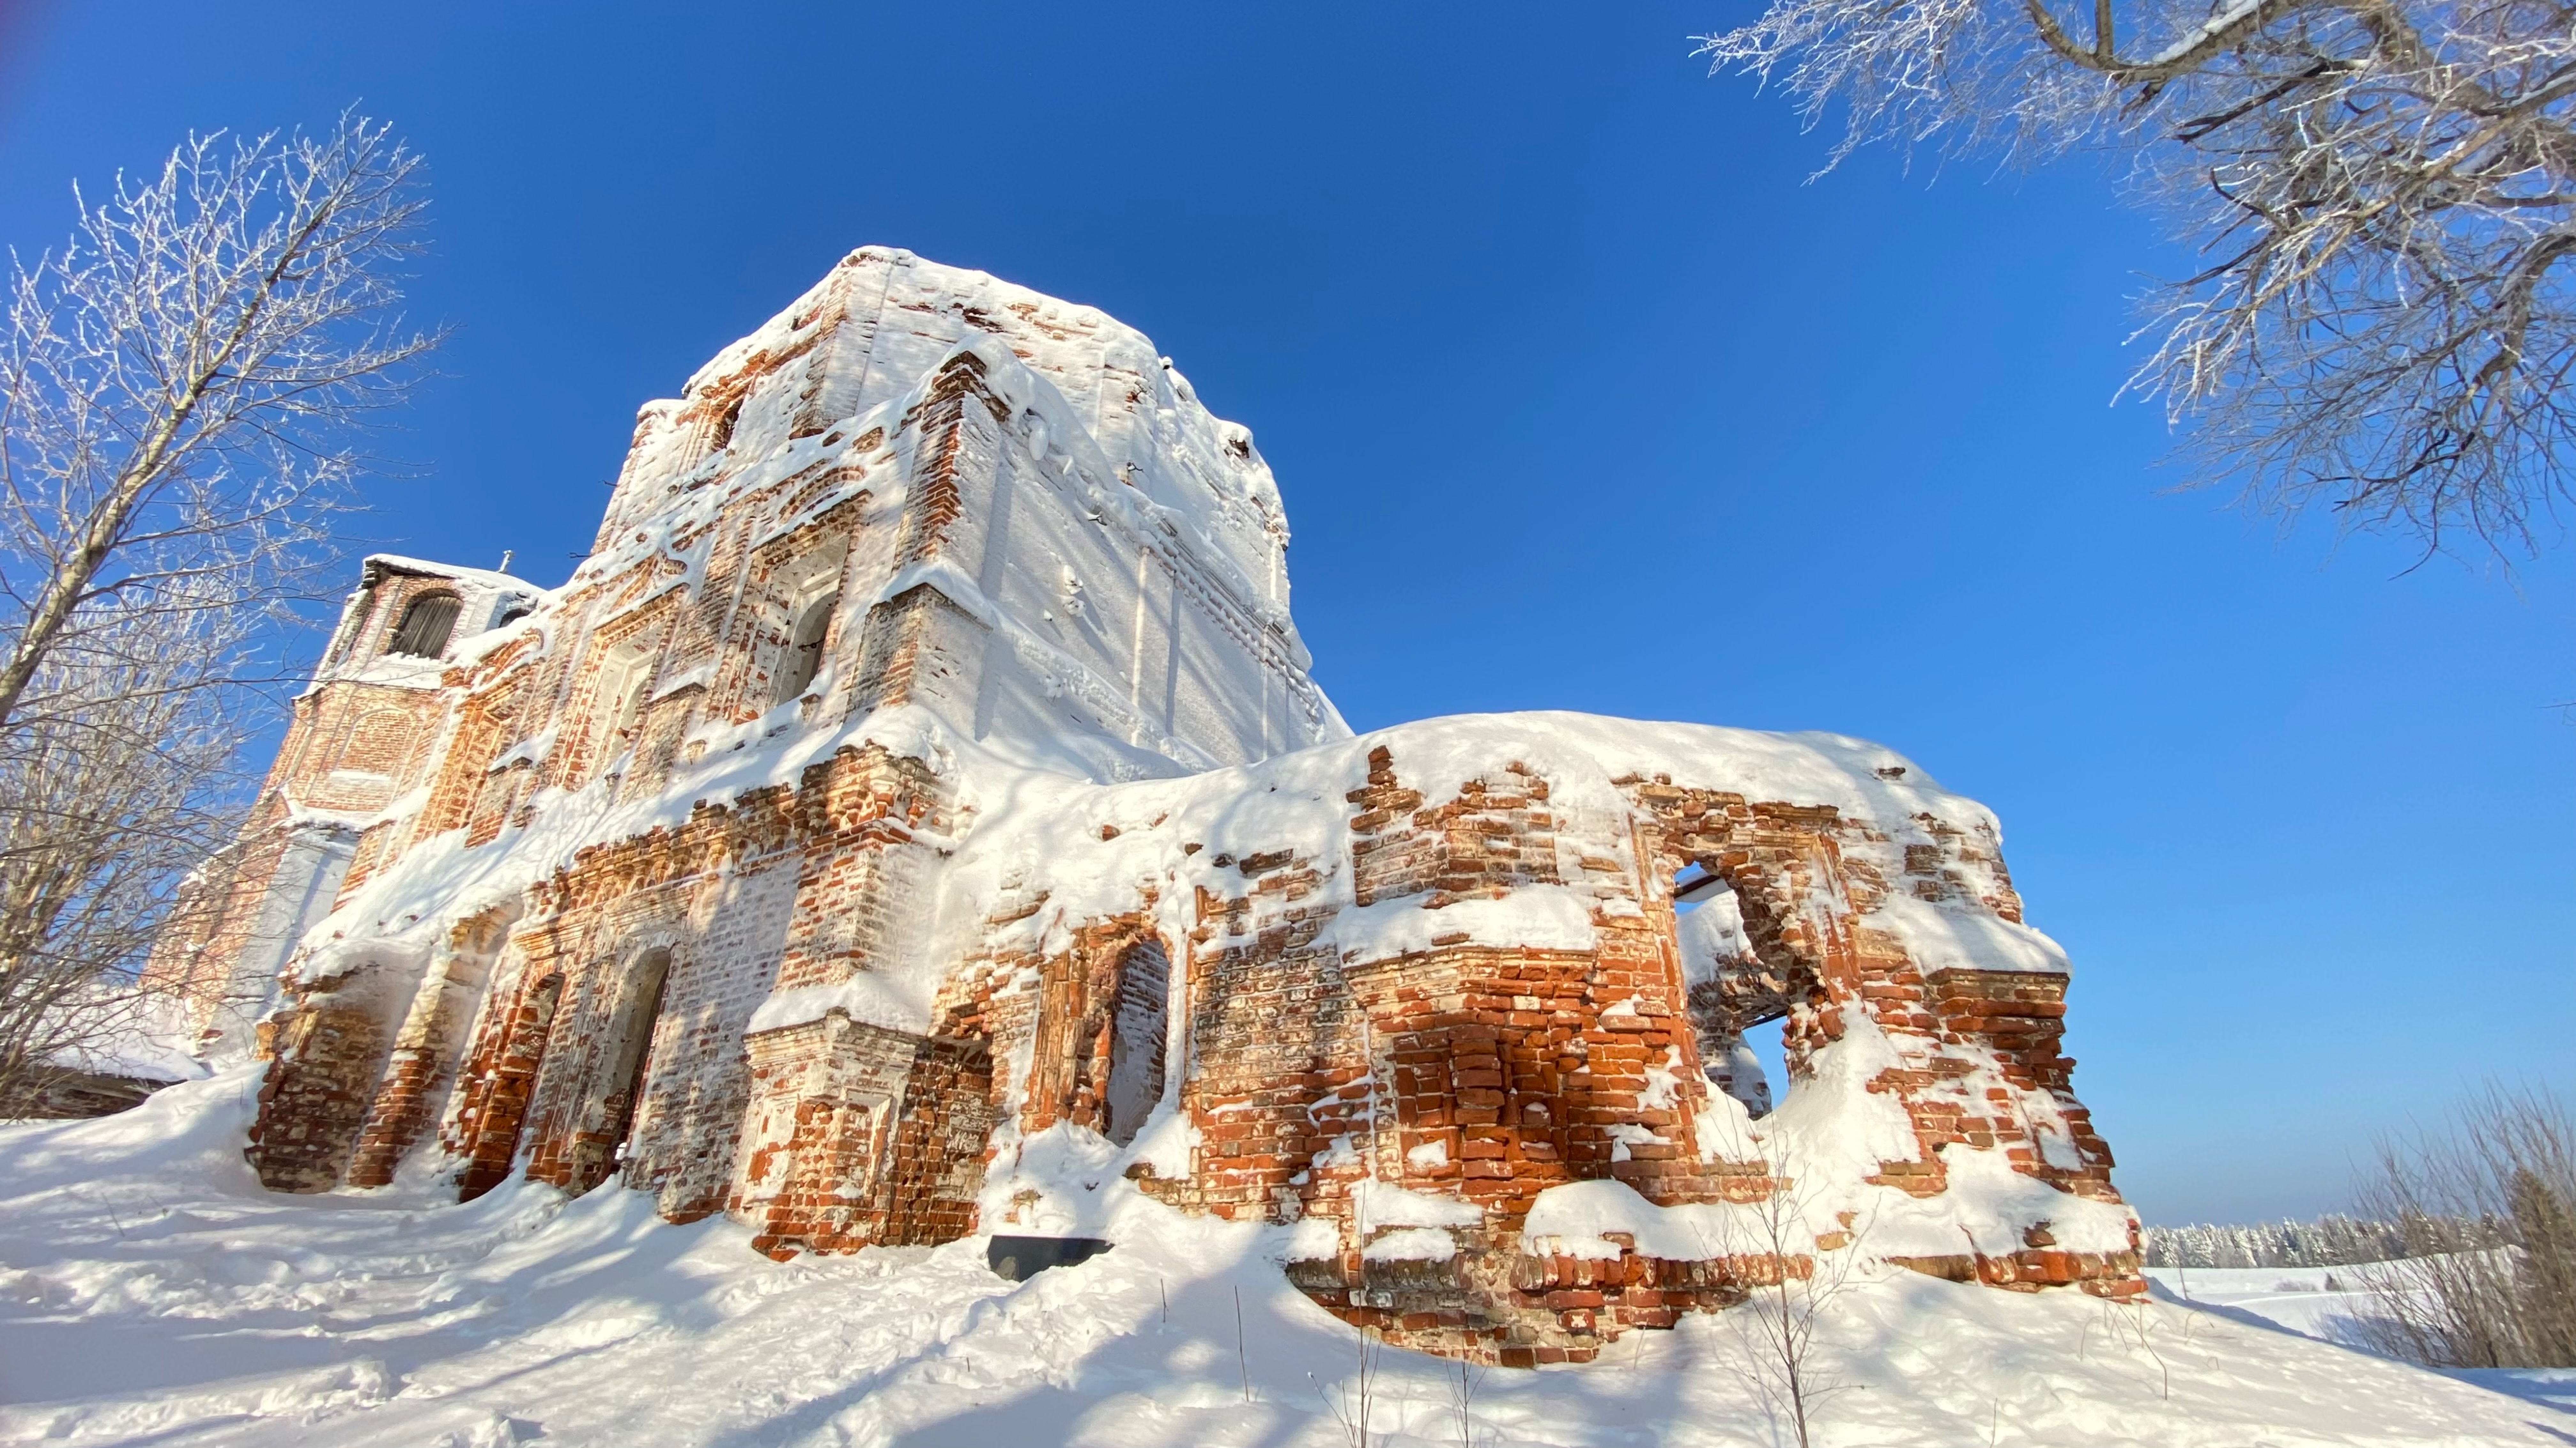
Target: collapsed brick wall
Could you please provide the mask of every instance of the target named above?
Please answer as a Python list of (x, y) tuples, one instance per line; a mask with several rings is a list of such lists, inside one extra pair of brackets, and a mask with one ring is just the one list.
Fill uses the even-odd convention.
[[(1523, 1365), (1582, 1358), (1625, 1327), (1669, 1326), (1673, 1311), (1736, 1302), (1773, 1264), (1748, 1278), (1737, 1265), (1665, 1262), (1628, 1255), (1611, 1263), (1525, 1253), (1518, 1244), (1529, 1212), (1546, 1188), (1604, 1177), (1625, 1182), (1654, 1204), (1761, 1200), (1774, 1184), (1760, 1162), (1698, 1162), (1694, 1148), (1689, 1033), (1663, 969), (1626, 969), (1610, 948), (1598, 954), (1456, 947), (1347, 971), (1350, 986), (1369, 1015), (1372, 1074), (1386, 1083), (1370, 1111), (1359, 1163), (1318, 1173), (1303, 1213), (1343, 1224), (1342, 1250), (1333, 1258), (1292, 1263), (1291, 1278), (1330, 1309), (1411, 1343)], [(1349, 1192), (1362, 1180), (1458, 1198), (1484, 1209), (1481, 1226), (1452, 1232), (1468, 1250), (1449, 1262), (1371, 1259), (1366, 1248), (1391, 1230), (1365, 1222)]]
[[(1724, 1306), (1764, 1283), (1813, 1270), (1811, 1254), (1725, 1251), (1685, 1262), (1624, 1253), (1614, 1262), (1522, 1248), (1531, 1204), (1549, 1186), (1608, 1177), (1656, 1204), (1759, 1203), (1799, 1188), (1745, 1147), (1743, 1159), (1703, 1157), (1699, 1118), (1738, 1110), (1710, 1078), (1703, 1040), (1739, 1041), (1750, 1016), (1788, 1019), (1794, 1071), (1862, 1016), (1899, 1041), (1931, 1029), (1921, 1061), (1869, 1083), (1900, 1101), (1918, 1126), (1921, 1160), (1884, 1162), (1873, 1180), (1924, 1195), (1942, 1190), (1941, 1146), (2002, 1149), (2015, 1170), (2104, 1201), (2108, 1171), (2054, 1051), (2063, 978), (2043, 973), (1912, 969), (1894, 938), (1868, 923), (1872, 892), (1887, 888), (1864, 830), (1835, 813), (1625, 779), (1635, 822), (1560, 819), (1545, 779), (1518, 765), (1433, 803), (1402, 783), (1391, 751), (1379, 749), (1351, 802), (1356, 903), (1419, 898), (1430, 909), (1575, 877), (1593, 892), (1596, 946), (1584, 951), (1491, 948), (1433, 930), (1431, 949), (1389, 959), (1346, 962), (1330, 946), (1325, 863), (1282, 852), (1213, 860), (1245, 882), (1236, 892), (1196, 890), (1181, 1002), (1188, 1015), (1179, 1099), (1199, 1140), (1187, 1178), (1131, 1167), (1144, 1191), (1179, 1207), (1247, 1219), (1335, 1221), (1340, 1252), (1290, 1266), (1293, 1279), (1330, 1309), (1420, 1346), (1520, 1363), (1586, 1358), (1620, 1330), (1667, 1325), (1675, 1311)], [(1020, 1128), (1096, 1124), (1080, 1068), (1097, 1060), (1109, 970), (1155, 915), (1148, 897), (1137, 912), (1071, 927), (1072, 948), (1050, 958), (1007, 953), (969, 963), (952, 990), (952, 1015), (1031, 1046)], [(1684, 988), (1669, 884), (1692, 864), (1729, 881), (1742, 902), (1750, 948), (1730, 966), (1744, 975), (1693, 1001)], [(1366, 1182), (1457, 1198), (1483, 1209), (1450, 1263), (1374, 1259), (1354, 1190)], [(2043, 1227), (2018, 1254), (1899, 1260), (1930, 1273), (2015, 1286), (2073, 1284), (2114, 1296), (2138, 1291), (2134, 1256), (2055, 1252)], [(1904, 887), (1920, 898), (1979, 886), (1978, 904), (2012, 920), (2019, 906), (1987, 843), (1935, 829), (1943, 848), (1908, 852)], [(2054, 1163), (1999, 1127), (2036, 1111), (2073, 1124), (2082, 1164)], [(1980, 1113), (1940, 1089), (1983, 1071), (1995, 1082)], [(1016, 895), (987, 924), (1001, 932), (1041, 909), (1043, 896)]]
[[(1756, 977), (1731, 995), (1737, 1003), (1787, 999), (1785, 1039), (1794, 1080), (1813, 1051), (1841, 1035), (1850, 1016), (1866, 1015), (1906, 1060), (1869, 1084), (1904, 1107), (1918, 1143), (1914, 1160), (1884, 1161), (1868, 1180), (1928, 1199), (1949, 1185), (1940, 1149), (1953, 1144), (2003, 1152), (2012, 1169), (2080, 1198), (2116, 1203), (2110, 1153), (2071, 1088), (2072, 1061), (2062, 1055), (2064, 975), (1948, 968), (1925, 975), (1895, 936), (1868, 923), (1873, 900), (1897, 890), (1922, 900), (1966, 899), (2018, 924), (2022, 907), (1991, 835), (1972, 835), (1929, 815), (1916, 821), (1935, 842), (1907, 846), (1895, 875), (1844, 853), (1886, 841), (1834, 810), (1747, 801), (1742, 795), (1683, 788), (1659, 778), (1626, 782), (1662, 825), (1661, 859), (1668, 870), (1694, 865), (1727, 881), (1740, 904), (1753, 953), (1743, 966)], [(1892, 1259), (1933, 1275), (2019, 1288), (2070, 1284), (2124, 1298), (2144, 1292), (2137, 1251), (2095, 1255), (2057, 1251), (2043, 1225), (2013, 1254), (1966, 1253)], [(1740, 1034), (1741, 1018), (1718, 1028)]]
[[(1880, 1179), (1919, 1195), (1935, 1195), (1946, 1185), (1937, 1152), (1951, 1142), (2004, 1149), (2017, 1170), (2078, 1196), (2117, 1201), (2109, 1186), (2110, 1154), (2071, 1092), (2072, 1061), (2062, 1055), (2063, 975), (1954, 969), (1926, 978), (1897, 938), (1868, 924), (1872, 899), (1897, 890), (1926, 901), (1969, 896), (2002, 919), (2019, 923), (2022, 908), (1991, 839), (1977, 839), (1928, 817), (1921, 821), (1940, 843), (1907, 847), (1902, 874), (1891, 880), (1875, 867), (1844, 859), (1842, 841), (1866, 842), (1870, 832), (1830, 810), (1750, 803), (1740, 796), (1682, 789), (1660, 780), (1633, 782), (1641, 802), (1663, 822), (1663, 860), (1669, 869), (1693, 863), (1727, 881), (1740, 903), (1757, 965), (1782, 982), (1791, 1001), (1787, 1039), (1793, 1067), (1817, 1046), (1840, 1035), (1845, 1013), (1863, 1010), (1911, 1059), (1883, 1083), (1913, 1118), (1922, 1159), (1882, 1165)], [(2075, 1160), (2048, 1156), (2035, 1142), (2033, 1111), (2056, 1131)], [(1978, 1099), (1962, 1099), (1953, 1089), (1984, 1069), (2003, 1078)], [(1744, 994), (1757, 999), (1771, 984), (1766, 979)]]
[[(1261, 855), (1235, 862), (1249, 888), (1228, 899), (1200, 891), (1191, 966), (1191, 1071), (1183, 1091), (1203, 1142), (1188, 1183), (1143, 1182), (1162, 1199), (1227, 1215), (1336, 1221), (1343, 1245), (1334, 1257), (1291, 1264), (1292, 1279), (1334, 1312), (1426, 1347), (1526, 1364), (1589, 1355), (1599, 1333), (1669, 1323), (1672, 1311), (1741, 1299), (1744, 1276), (1704, 1264), (1525, 1259), (1516, 1245), (1528, 1210), (1547, 1186), (1605, 1176), (1627, 1182), (1654, 1203), (1759, 1199), (1771, 1186), (1761, 1164), (1696, 1161), (1694, 1118), (1708, 1107), (1665, 910), (1660, 931), (1637, 903), (1655, 898), (1628, 873), (1629, 842), (1584, 833), (1602, 824), (1559, 819), (1544, 778), (1518, 764), (1434, 804), (1401, 782), (1390, 750), (1372, 751), (1366, 785), (1350, 794), (1353, 886), (1358, 906), (1421, 896), (1429, 908), (1564, 881), (1566, 860), (1589, 887), (1623, 902), (1596, 913), (1597, 949), (1583, 952), (1486, 948), (1434, 932), (1430, 951), (1353, 965), (1317, 943), (1335, 910), (1321, 901), (1317, 862)], [(1472, 1246), (1452, 1262), (1380, 1261), (1366, 1255), (1379, 1230), (1357, 1219), (1352, 1190), (1366, 1181), (1463, 1199), (1483, 1209), (1483, 1226), (1456, 1234)]]

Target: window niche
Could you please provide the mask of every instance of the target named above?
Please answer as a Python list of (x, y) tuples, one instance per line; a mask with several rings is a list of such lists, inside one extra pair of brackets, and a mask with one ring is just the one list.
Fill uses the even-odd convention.
[(833, 624), (841, 599), (841, 581), (847, 557), (848, 539), (832, 537), (780, 562), (769, 577), (771, 608), (768, 627), (784, 626), (784, 636), (771, 656), (767, 704), (773, 708), (791, 703), (808, 694), (823, 671)]
[(603, 769), (611, 766), (638, 743), (653, 679), (653, 649), (647, 641), (638, 639), (619, 645), (601, 663), (596, 696), (598, 713), (593, 758)]
[(600, 1059), (601, 1073), (590, 1089), (604, 1092), (597, 1105), (598, 1129), (591, 1139), (578, 1143), (571, 1190), (578, 1194), (598, 1185), (624, 1165), (649, 1075), (652, 1050), (662, 1010), (672, 953), (667, 947), (653, 947), (637, 959), (618, 982)]
[(819, 674), (832, 618), (840, 598), (837, 589), (809, 599), (797, 610), (774, 682), (772, 704), (784, 704), (803, 696)]
[(416, 595), (406, 606), (384, 649), (385, 654), (432, 658), (442, 655), (450, 640), (461, 606), (461, 599), (454, 593), (439, 591)]

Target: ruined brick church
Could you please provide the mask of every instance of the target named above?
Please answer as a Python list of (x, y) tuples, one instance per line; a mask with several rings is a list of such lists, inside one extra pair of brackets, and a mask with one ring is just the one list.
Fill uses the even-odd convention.
[[(508, 1180), (652, 1192), (671, 1221), (728, 1213), (772, 1256), (997, 1235), (1119, 1238), (1174, 1210), (1262, 1224), (1289, 1278), (1331, 1312), (1431, 1349), (1516, 1364), (1585, 1359), (1623, 1330), (1663, 1326), (1844, 1251), (1998, 1288), (2139, 1292), (2136, 1228), (2060, 1054), (2066, 961), (2022, 916), (1990, 815), (1886, 750), (1852, 739), (1548, 714), (1453, 717), (1354, 736), (1316, 685), (1290, 616), (1283, 507), (1249, 431), (1213, 417), (1145, 337), (1096, 311), (890, 249), (866, 248), (640, 418), (592, 551), (563, 586), (387, 555), (368, 559), (244, 833), (191, 883), (201, 904), (152, 967), (196, 992), (208, 1048), (267, 1060), (248, 1157), (268, 1187), (303, 1192), (410, 1184), (472, 1197)], [(1766, 1080), (1747, 1036), (1782, 1032), (1788, 1079)]]

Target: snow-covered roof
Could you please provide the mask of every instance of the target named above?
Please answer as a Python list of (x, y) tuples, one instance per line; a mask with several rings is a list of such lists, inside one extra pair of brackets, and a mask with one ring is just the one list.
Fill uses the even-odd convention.
[(363, 565), (370, 579), (380, 571), (448, 579), (472, 586), (535, 596), (545, 591), (541, 586), (503, 572), (442, 563), (391, 553), (374, 553), (366, 556)]

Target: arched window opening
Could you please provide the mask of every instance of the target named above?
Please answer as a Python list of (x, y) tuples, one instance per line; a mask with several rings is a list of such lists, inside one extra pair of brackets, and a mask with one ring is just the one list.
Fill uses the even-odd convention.
[(1688, 1003), (1702, 1064), (1713, 1087), (1738, 1101), (1755, 1119), (1769, 1114), (1790, 1090), (1783, 1035), (1790, 1005), (1785, 984), (1752, 950), (1738, 898), (1723, 878), (1695, 864), (1684, 869), (1674, 881), (1677, 943), (1681, 952)]
[(502, 609), (492, 625), (494, 629), (502, 628), (534, 612), (535, 606), (533, 602), (523, 599), (518, 599), (510, 602)]
[(800, 697), (812, 683), (820, 669), (826, 637), (839, 596), (836, 591), (811, 600), (797, 615), (777, 677), (773, 702), (782, 704)]
[(573, 1191), (587, 1191), (615, 1173), (627, 1158), (638, 1108), (647, 1084), (653, 1044), (661, 1012), (671, 952), (658, 946), (638, 958), (619, 985), (616, 1004), (612, 1011), (599, 1084), (608, 1090), (600, 1106), (600, 1126), (584, 1159), (577, 1165)]
[(1131, 947), (1119, 965), (1108, 1079), (1103, 1098), (1102, 1133), (1119, 1146), (1131, 1145), (1163, 1096), (1166, 1082), (1169, 964), (1161, 945), (1149, 940)]
[(434, 658), (441, 655), (449, 642), (461, 605), (460, 599), (452, 593), (436, 592), (416, 596), (407, 605), (385, 648), (385, 653)]

